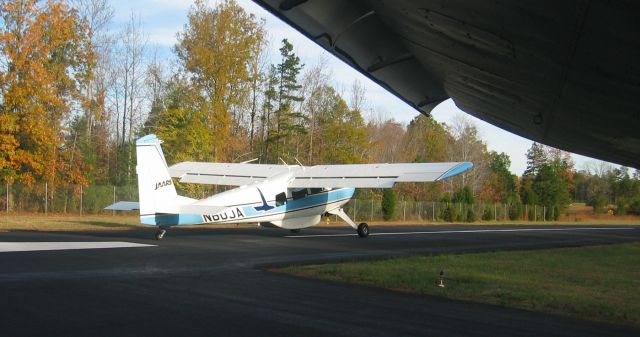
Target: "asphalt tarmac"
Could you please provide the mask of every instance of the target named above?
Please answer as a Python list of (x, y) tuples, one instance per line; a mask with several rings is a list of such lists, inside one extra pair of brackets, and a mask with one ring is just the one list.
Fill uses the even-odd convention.
[(270, 267), (321, 262), (347, 261), (417, 254), (532, 249), (616, 243), (640, 241), (640, 226), (583, 226), (579, 227), (531, 226), (467, 227), (463, 226), (411, 227), (372, 227), (372, 236), (361, 240), (348, 228), (311, 228), (294, 235), (285, 230), (261, 228), (172, 229), (163, 241), (153, 240), (153, 230), (58, 233), (15, 232), (0, 233), (0, 268), (0, 336), (337, 336), (640, 336), (640, 331), (629, 328), (473, 303), (399, 293), (378, 289), (310, 280), (269, 272)]

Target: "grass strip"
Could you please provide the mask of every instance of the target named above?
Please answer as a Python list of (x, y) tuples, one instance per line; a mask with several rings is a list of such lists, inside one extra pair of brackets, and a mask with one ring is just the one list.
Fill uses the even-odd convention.
[(94, 230), (118, 230), (140, 228), (147, 227), (140, 224), (139, 216), (137, 215), (118, 215), (114, 216), (108, 215), (91, 215), (83, 216), (61, 215), (51, 215), (47, 216), (41, 215), (0, 215), (0, 231), (24, 230), (39, 231), (71, 231)]
[[(509, 251), (453, 255), (421, 256), (362, 262), (287, 267), (277, 271), (305, 277), (385, 288), (398, 291), (493, 304), (509, 307), (611, 323), (640, 327), (640, 243), (524, 251)], [(436, 287), (440, 270), (445, 270), (445, 288)]]

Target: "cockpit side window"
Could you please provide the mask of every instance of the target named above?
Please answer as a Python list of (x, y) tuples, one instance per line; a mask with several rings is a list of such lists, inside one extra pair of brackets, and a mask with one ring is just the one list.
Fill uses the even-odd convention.
[(281, 193), (277, 194), (275, 200), (276, 198), (276, 206), (281, 206), (287, 203), (286, 193), (284, 192)]
[(304, 189), (297, 190), (293, 190), (292, 193), (293, 200), (297, 200), (303, 198), (308, 195), (308, 191), (305, 187)]
[(321, 188), (312, 188), (311, 187), (310, 192), (311, 195), (316, 194), (323, 192), (323, 189)]

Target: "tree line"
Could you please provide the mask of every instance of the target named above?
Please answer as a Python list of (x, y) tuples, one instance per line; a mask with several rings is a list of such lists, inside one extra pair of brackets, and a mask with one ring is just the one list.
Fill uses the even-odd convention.
[[(472, 161), (475, 169), (454, 178), (437, 184), (399, 184), (391, 193), (403, 199), (471, 203), (476, 201), (508, 203), (517, 212), (525, 204), (545, 205), (556, 218), (571, 201), (585, 201), (602, 211), (611, 203), (621, 212), (640, 212), (640, 187), (637, 170), (632, 175), (626, 168), (595, 171), (576, 171), (568, 153), (536, 144), (527, 152), (528, 168), (521, 178), (511, 174), (508, 154), (489, 151), (474, 125), (462, 117), (450, 125), (442, 124), (427, 116), (419, 115), (406, 125), (377, 115), (367, 104), (364, 86), (357, 81), (347, 90), (336, 88), (326, 63), (304, 64), (289, 41), (270, 42), (263, 20), (245, 11), (233, 0), (222, 1), (211, 7), (203, 0), (195, 0), (169, 59), (162, 59), (147, 41), (141, 20), (134, 13), (123, 27), (111, 29), (114, 12), (107, 0), (66, 1), (0, 0), (0, 101), (0, 179), (6, 184), (20, 184), (35, 189), (38, 183), (46, 182), (51, 190), (71, 186), (80, 194), (79, 185), (135, 185), (135, 138), (153, 132), (165, 141), (164, 148), (168, 162), (193, 161), (239, 162), (254, 159), (261, 163), (301, 163), (305, 165), (333, 163)], [(193, 195), (205, 194), (207, 186), (179, 186)], [(360, 191), (362, 197), (382, 199), (381, 190)], [(269, 55), (270, 43), (278, 43), (278, 55)]]

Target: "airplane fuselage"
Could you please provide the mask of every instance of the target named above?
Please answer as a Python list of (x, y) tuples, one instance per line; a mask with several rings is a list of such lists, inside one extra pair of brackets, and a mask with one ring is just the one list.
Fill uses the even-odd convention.
[(142, 224), (161, 226), (171, 225), (217, 224), (234, 223), (258, 223), (267, 224), (287, 229), (297, 229), (309, 227), (317, 224), (325, 213), (341, 207), (349, 201), (355, 192), (355, 188), (343, 188), (331, 189), (309, 188), (289, 189), (285, 187), (290, 175), (286, 174), (277, 178), (238, 187), (198, 201), (189, 205), (186, 211), (182, 211), (176, 214), (163, 214), (141, 215)]

